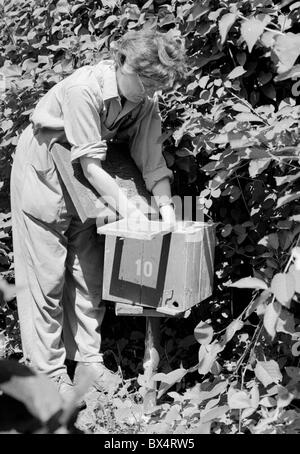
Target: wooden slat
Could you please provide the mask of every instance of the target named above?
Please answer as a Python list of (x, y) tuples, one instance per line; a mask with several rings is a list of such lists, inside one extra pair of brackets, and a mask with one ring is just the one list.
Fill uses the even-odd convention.
[(121, 303), (116, 303), (115, 306), (115, 314), (118, 316), (136, 316), (149, 317), (147, 316), (154, 317), (168, 317), (171, 315), (167, 314), (163, 314), (158, 312), (154, 309), (148, 308), (146, 308), (142, 306), (132, 305)]
[(150, 240), (158, 236), (163, 235), (171, 231), (170, 227), (161, 221), (149, 221), (149, 228), (148, 230), (140, 228), (138, 229), (133, 229), (127, 219), (121, 219), (121, 220), (108, 224), (101, 226), (97, 228), (97, 233), (102, 234), (127, 238), (143, 240)]

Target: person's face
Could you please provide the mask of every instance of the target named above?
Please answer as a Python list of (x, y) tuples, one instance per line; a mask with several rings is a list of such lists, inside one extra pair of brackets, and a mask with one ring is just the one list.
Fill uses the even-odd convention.
[(153, 97), (154, 93), (160, 89), (155, 83), (150, 82), (144, 78), (133, 72), (131, 68), (125, 63), (123, 66), (118, 68), (117, 73), (117, 77), (118, 89), (121, 95), (127, 99), (132, 102), (137, 103), (141, 102), (146, 96)]

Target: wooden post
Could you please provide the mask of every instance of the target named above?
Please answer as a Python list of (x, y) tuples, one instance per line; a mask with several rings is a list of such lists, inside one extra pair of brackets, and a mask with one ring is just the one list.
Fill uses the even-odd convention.
[(146, 317), (145, 347), (143, 367), (144, 369), (144, 375), (147, 391), (144, 397), (144, 411), (147, 415), (156, 405), (156, 394), (157, 390), (156, 383), (153, 379), (154, 374), (157, 372), (157, 368), (160, 360), (159, 356), (160, 336), (160, 317)]

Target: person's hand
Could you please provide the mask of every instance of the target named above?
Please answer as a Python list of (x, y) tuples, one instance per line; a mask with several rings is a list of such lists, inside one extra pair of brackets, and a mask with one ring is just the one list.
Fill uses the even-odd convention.
[(150, 232), (151, 224), (151, 223), (148, 218), (143, 212), (138, 209), (135, 209), (129, 213), (127, 217), (128, 227), (130, 230), (139, 231), (143, 231)]
[(165, 205), (161, 206), (160, 211), (160, 215), (161, 213), (162, 220), (165, 226), (170, 227), (170, 229), (174, 228), (176, 225), (176, 218), (174, 209), (172, 205), (170, 204)]

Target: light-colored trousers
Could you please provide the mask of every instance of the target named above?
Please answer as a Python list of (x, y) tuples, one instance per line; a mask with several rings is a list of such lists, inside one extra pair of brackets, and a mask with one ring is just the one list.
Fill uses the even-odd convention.
[(11, 202), (13, 229), (13, 243), (17, 296), (17, 301), (23, 351), (26, 362), (37, 371), (53, 376), (66, 372), (65, 359), (90, 362), (103, 360), (100, 352), (101, 340), (100, 328), (106, 308), (102, 302), (102, 280), (105, 236), (96, 234), (95, 220), (81, 222), (56, 170), (49, 148), (56, 139), (57, 132), (43, 129), (34, 134), (31, 123), (23, 132), (19, 139), (12, 168), (11, 181)]

